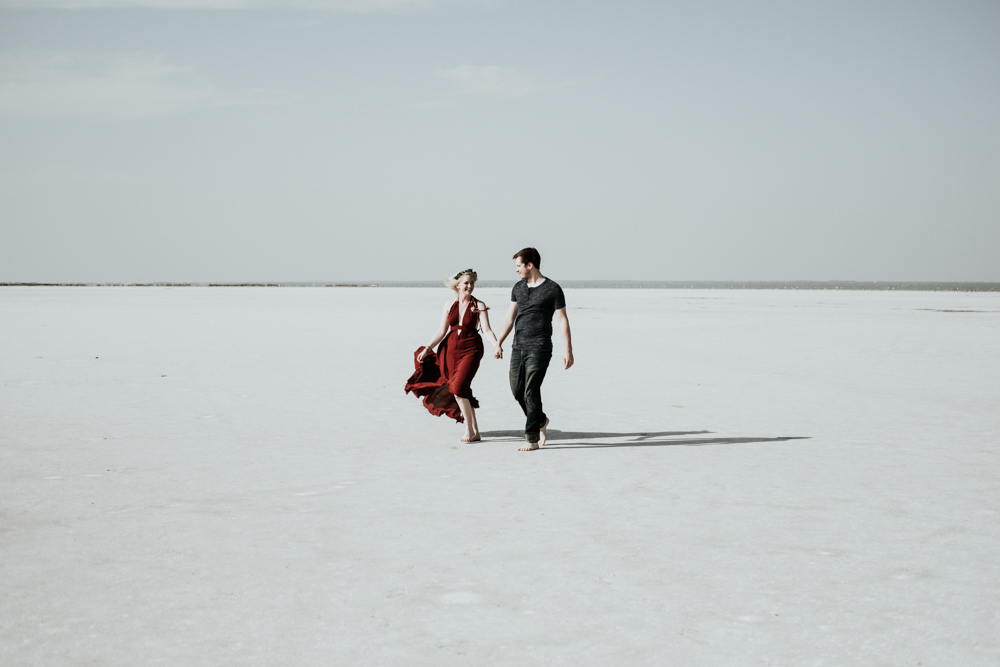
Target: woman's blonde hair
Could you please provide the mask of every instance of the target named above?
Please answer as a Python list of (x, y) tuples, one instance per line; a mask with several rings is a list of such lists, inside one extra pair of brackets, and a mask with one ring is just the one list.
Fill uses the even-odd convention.
[(464, 275), (469, 275), (474, 285), (478, 278), (477, 274), (472, 268), (461, 271), (445, 279), (444, 283), (449, 288), (457, 291), (457, 285)]

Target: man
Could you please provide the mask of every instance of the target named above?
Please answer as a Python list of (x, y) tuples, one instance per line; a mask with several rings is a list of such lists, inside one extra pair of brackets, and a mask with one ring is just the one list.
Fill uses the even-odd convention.
[(537, 249), (528, 247), (514, 254), (515, 270), (521, 279), (512, 289), (511, 304), (498, 337), (498, 345), (494, 354), (495, 358), (502, 358), (502, 344), (516, 323), (509, 375), (512, 393), (526, 415), (525, 437), (528, 444), (518, 451), (533, 451), (546, 444), (546, 431), (549, 421), (542, 409), (540, 389), (552, 355), (552, 321), (554, 315), (566, 344), (564, 367), (568, 370), (574, 363), (570, 330), (563, 291), (558, 284), (539, 273), (540, 257)]

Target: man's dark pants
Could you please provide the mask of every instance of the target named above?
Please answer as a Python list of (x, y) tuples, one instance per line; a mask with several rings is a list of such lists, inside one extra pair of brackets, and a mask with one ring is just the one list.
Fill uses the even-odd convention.
[(539, 441), (539, 432), (547, 419), (542, 409), (540, 389), (553, 353), (549, 350), (528, 350), (512, 349), (509, 377), (511, 390), (526, 416), (525, 434), (528, 442), (535, 443)]

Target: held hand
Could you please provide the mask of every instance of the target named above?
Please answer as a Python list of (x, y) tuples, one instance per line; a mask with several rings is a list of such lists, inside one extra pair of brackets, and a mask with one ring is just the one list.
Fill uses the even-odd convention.
[(497, 359), (502, 359), (503, 357), (503, 351), (502, 347), (498, 346), (495, 349), (494, 354), (494, 358)]
[(569, 369), (574, 363), (574, 357), (572, 351), (568, 350), (567, 351), (564, 357), (564, 369)]

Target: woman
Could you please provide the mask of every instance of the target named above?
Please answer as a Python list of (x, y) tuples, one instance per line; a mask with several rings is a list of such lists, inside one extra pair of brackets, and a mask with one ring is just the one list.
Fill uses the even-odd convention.
[[(498, 348), (498, 342), (490, 327), (486, 304), (472, 297), (477, 275), (473, 269), (467, 269), (445, 280), (445, 284), (458, 294), (455, 300), (445, 304), (441, 324), (431, 342), (425, 347), (418, 348), (415, 354), (416, 370), (405, 386), (405, 391), (423, 399), (424, 406), (435, 416), (446, 414), (460, 423), (465, 422), (466, 430), (461, 442), (467, 443), (481, 440), (475, 413), (479, 405), (471, 391), (471, 384), (484, 353), (483, 340), (476, 329), (480, 328), (494, 347)], [(440, 342), (436, 355), (432, 350)]]

